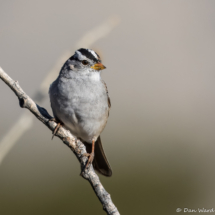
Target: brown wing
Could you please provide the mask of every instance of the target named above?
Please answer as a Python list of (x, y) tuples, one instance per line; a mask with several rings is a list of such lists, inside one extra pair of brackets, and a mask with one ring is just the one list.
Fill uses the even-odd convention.
[(111, 101), (109, 96), (107, 87), (106, 83), (102, 80), (103, 85), (104, 84), (106, 90), (108, 101), (107, 99), (109, 110), (110, 112), (111, 105)]

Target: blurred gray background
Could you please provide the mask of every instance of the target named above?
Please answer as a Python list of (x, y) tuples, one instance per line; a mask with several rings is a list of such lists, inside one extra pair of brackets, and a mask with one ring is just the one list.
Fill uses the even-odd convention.
[[(215, 208), (215, 173), (214, 169), (215, 155), (215, 102), (214, 98), (215, 88), (215, 62), (214, 58), (215, 46), (215, 1), (211, 0), (148, 0), (130, 1), (120, 0), (110, 1), (93, 0), (89, 1), (47, 0), (28, 1), (0, 0), (0, 65), (13, 79), (18, 81), (28, 95), (33, 96), (49, 71), (62, 54), (67, 50), (75, 49), (75, 44), (84, 34), (114, 15), (120, 16), (121, 22), (110, 34), (96, 42), (92, 47), (102, 55), (103, 63), (107, 68), (102, 75), (107, 84), (112, 103), (112, 107), (108, 123), (102, 135), (103, 144), (113, 169), (113, 178), (99, 177), (109, 193), (121, 214), (150, 214), (157, 215), (176, 214), (176, 208)], [(51, 141), (51, 132), (35, 118), (33, 126), (26, 134), (22, 136), (0, 166), (0, 215), (30, 215), (104, 214), (102, 207), (88, 183), (80, 177), (80, 165), (71, 151), (57, 138)], [(0, 80), (0, 140), (26, 110), (19, 108), (18, 101), (14, 93)], [(39, 104), (51, 112), (48, 96), (46, 101)]]

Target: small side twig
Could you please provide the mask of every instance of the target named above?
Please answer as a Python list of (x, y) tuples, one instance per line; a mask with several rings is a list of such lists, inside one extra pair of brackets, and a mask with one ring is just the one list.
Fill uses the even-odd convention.
[[(99, 199), (102, 204), (104, 209), (108, 215), (119, 215), (119, 213), (112, 201), (109, 193), (105, 190), (93, 168), (91, 164), (89, 169), (85, 170), (84, 168), (87, 162), (87, 158), (83, 155), (86, 153), (86, 149), (84, 145), (81, 141), (76, 141), (75, 138), (69, 131), (62, 127), (60, 127), (56, 134), (73, 152), (75, 154), (81, 165), (81, 169), (85, 171), (82, 172), (82, 177), (89, 181), (95, 193)], [(4, 72), (2, 68), (0, 68), (0, 77), (11, 89), (16, 95), (18, 97), (20, 106), (27, 109), (34, 114), (37, 119), (39, 120), (51, 130), (53, 131), (57, 125), (55, 122), (48, 120), (52, 117), (48, 114), (47, 110), (41, 107), (34, 102), (22, 89), (17, 82), (12, 79)]]

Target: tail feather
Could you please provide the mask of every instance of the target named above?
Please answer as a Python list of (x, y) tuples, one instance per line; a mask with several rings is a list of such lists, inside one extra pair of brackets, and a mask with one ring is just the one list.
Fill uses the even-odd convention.
[[(104, 152), (104, 149), (103, 149), (101, 140), (100, 135), (95, 143), (95, 154), (94, 159), (92, 164), (93, 164), (94, 169), (100, 173), (101, 174), (108, 177), (112, 176), (112, 172), (111, 167)], [(88, 153), (91, 153), (92, 147), (92, 146), (93, 145), (85, 143), (86, 147)]]

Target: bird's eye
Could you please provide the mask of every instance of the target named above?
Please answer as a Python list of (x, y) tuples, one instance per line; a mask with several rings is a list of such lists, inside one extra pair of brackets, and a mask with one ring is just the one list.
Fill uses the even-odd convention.
[(90, 63), (86, 60), (83, 60), (82, 63), (84, 65), (88, 65)]

